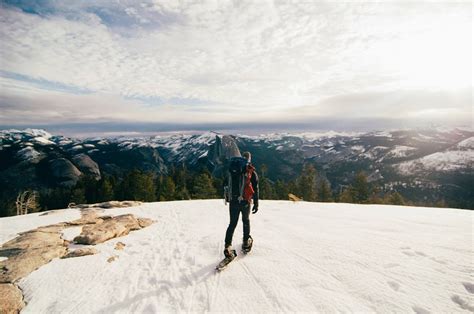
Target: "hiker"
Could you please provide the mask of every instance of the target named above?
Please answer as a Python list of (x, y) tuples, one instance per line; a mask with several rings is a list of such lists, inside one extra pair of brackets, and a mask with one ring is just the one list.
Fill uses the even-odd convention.
[(242, 157), (235, 157), (230, 160), (228, 170), (227, 179), (224, 184), (225, 195), (226, 199), (229, 203), (230, 222), (227, 229), (225, 239), (225, 245), (224, 256), (229, 257), (236, 253), (232, 249), (232, 240), (234, 231), (238, 223), (240, 213), (242, 213), (243, 233), (243, 239), (242, 250), (245, 253), (249, 252), (252, 246), (253, 240), (250, 234), (250, 209), (253, 201), (252, 214), (257, 213), (258, 209), (259, 194), (258, 177), (254, 167), (251, 163), (251, 156), (250, 152), (244, 152)]

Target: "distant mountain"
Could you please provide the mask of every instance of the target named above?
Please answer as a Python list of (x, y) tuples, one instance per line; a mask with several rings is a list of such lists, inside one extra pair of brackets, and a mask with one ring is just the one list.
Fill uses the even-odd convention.
[(333, 191), (338, 191), (349, 183), (358, 171), (365, 171), (370, 181), (387, 190), (395, 189), (413, 200), (433, 202), (439, 200), (449, 201), (451, 206), (467, 207), (472, 208), (474, 197), (472, 193), (474, 149), (474, 132), (468, 129), (454, 128), (450, 129), (407, 130), (361, 133), (335, 133), (268, 134), (257, 136), (236, 135), (232, 136), (210, 132), (193, 135), (175, 135), (144, 137), (127, 137), (76, 139), (53, 135), (43, 130), (32, 129), (0, 131), (0, 185), (16, 189), (31, 188), (41, 188), (49, 186), (73, 186), (84, 173), (99, 178), (103, 175), (120, 176), (134, 168), (159, 174), (166, 174), (172, 166), (182, 164), (194, 170), (206, 168), (216, 175), (220, 174), (222, 163), (225, 158), (246, 150), (252, 153), (254, 163), (258, 169), (265, 164), (268, 169), (266, 176), (271, 180), (288, 180), (298, 176), (304, 163), (313, 163), (321, 175), (330, 180)]

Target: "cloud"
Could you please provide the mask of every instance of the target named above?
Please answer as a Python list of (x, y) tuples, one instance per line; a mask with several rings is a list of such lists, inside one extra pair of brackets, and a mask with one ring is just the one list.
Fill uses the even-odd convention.
[[(472, 88), (472, 12), (470, 3), (365, 3), (260, 1), (256, 2), (242, 1), (157, 1), (147, 0), (93, 3), (89, 1), (76, 1), (66, 4), (60, 1), (5, 1), (0, 8), (0, 66), (2, 107), (16, 105), (16, 111), (2, 112), (0, 123), (14, 120), (23, 113), (34, 114), (36, 120), (56, 115), (56, 119), (88, 120), (127, 119), (135, 121), (239, 121), (243, 119), (279, 121), (317, 117), (337, 118), (342, 116), (390, 118), (395, 113), (402, 119), (440, 110), (454, 119), (464, 112), (470, 99), (465, 97), (465, 90)], [(456, 96), (439, 98), (447, 103), (435, 106), (437, 93)], [(78, 95), (77, 91), (87, 91), (90, 95)]]

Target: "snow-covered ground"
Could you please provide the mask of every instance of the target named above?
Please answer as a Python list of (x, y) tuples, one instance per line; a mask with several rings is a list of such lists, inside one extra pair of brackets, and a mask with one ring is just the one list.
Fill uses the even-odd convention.
[[(461, 210), (371, 205), (332, 204), (277, 201), (262, 201), (259, 212), (251, 217), (252, 234), (254, 239), (254, 249), (249, 255), (236, 259), (224, 272), (216, 273), (214, 267), (222, 257), (224, 233), (228, 222), (228, 210), (220, 200), (206, 200), (152, 203), (148, 203), (139, 207), (105, 210), (103, 214), (117, 215), (127, 213), (156, 220), (151, 226), (96, 246), (100, 253), (92, 256), (55, 260), (35, 271), (19, 282), (28, 304), (23, 313), (98, 313), (207, 312), (280, 312), (311, 311), (323, 313), (346, 312), (452, 313), (474, 311), (472, 211)], [(48, 216), (31, 215), (0, 219), (0, 239), (5, 242), (17, 233), (42, 225), (79, 218), (77, 210), (65, 210)], [(234, 236), (234, 245), (240, 248), (242, 231), (240, 222)], [(113, 249), (119, 240), (127, 246), (121, 252)], [(78, 232), (76, 228), (63, 234), (68, 239)], [(118, 258), (110, 263), (106, 260), (115, 254)]]

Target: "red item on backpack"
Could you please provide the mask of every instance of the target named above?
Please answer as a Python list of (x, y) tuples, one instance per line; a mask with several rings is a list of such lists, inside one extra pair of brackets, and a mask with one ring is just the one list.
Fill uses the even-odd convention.
[(242, 197), (250, 203), (255, 192), (253, 187), (251, 181), (252, 176), (255, 169), (252, 165), (248, 164), (246, 168), (245, 178), (244, 183), (244, 188)]

